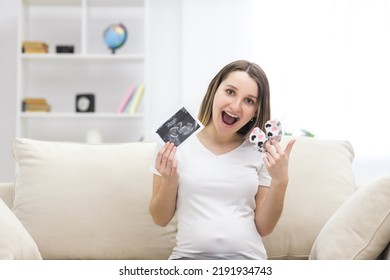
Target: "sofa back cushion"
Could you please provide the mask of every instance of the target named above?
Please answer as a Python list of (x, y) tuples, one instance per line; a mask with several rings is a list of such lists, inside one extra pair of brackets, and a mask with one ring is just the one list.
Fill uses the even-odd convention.
[(19, 170), (15, 185), (14, 212), (36, 242), (44, 259), (165, 259), (169, 257), (175, 241), (176, 226), (173, 222), (164, 229), (153, 223), (148, 211), (148, 207), (152, 186), (152, 173), (149, 171), (156, 143), (137, 143), (92, 145), (77, 143), (50, 142), (27, 139), (15, 139), (13, 147), (14, 157), (19, 166)]
[[(298, 136), (290, 155), (289, 170), (289, 182), (286, 194), (283, 213), (273, 233), (263, 239), (270, 259), (308, 259), (315, 240), (324, 225), (333, 214), (356, 190), (356, 186), (352, 166), (354, 155), (352, 147), (348, 141), (323, 140)], [(281, 143), (284, 147), (291, 138), (284, 136)]]

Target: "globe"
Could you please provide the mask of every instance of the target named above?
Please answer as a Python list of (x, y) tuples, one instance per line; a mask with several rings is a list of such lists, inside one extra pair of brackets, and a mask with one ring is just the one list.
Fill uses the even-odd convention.
[(127, 37), (127, 30), (125, 26), (123, 24), (119, 23), (120, 24), (113, 24), (107, 27), (104, 32), (103, 36), (105, 44), (110, 48), (113, 54), (115, 53), (116, 49), (117, 49), (123, 46), (126, 41)]

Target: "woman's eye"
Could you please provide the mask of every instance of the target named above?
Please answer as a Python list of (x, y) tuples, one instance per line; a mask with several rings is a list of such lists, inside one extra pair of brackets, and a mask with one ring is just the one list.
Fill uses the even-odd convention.
[(233, 95), (234, 93), (235, 92), (231, 89), (227, 89), (226, 92), (228, 95)]
[(249, 98), (247, 99), (246, 100), (247, 104), (252, 104), (250, 105), (255, 104), (254, 100)]

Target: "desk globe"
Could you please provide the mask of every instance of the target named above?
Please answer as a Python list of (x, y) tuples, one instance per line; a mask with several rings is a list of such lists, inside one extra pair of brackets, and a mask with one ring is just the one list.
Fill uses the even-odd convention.
[(114, 53), (115, 55), (115, 51), (119, 48), (123, 46), (126, 41), (127, 37), (127, 30), (125, 26), (123, 24), (119, 23), (120, 24), (113, 24), (107, 27), (104, 32), (103, 35), (104, 41), (107, 46), (111, 49), (113, 55)]

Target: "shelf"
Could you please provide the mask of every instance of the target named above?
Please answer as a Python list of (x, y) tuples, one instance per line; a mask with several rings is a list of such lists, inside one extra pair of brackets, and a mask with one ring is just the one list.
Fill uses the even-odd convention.
[[(43, 41), (49, 46), (48, 53), (18, 53), (17, 58), (18, 71), (17, 76), (17, 118), (16, 136), (45, 140), (83, 141), (86, 131), (91, 128), (98, 129), (104, 134), (104, 140), (110, 142), (123, 142), (136, 141), (147, 134), (147, 103), (144, 97), (137, 113), (117, 113), (116, 109), (127, 93), (131, 85), (147, 84), (147, 14), (148, 0), (18, 0), (22, 3), (19, 15), (18, 42), (20, 51), (23, 41)], [(103, 40), (103, 34), (107, 27), (115, 23), (123, 23), (129, 32), (126, 43), (113, 54)], [(44, 98), (51, 107), (51, 112), (21, 112), (21, 102), (28, 97)], [(95, 97), (95, 113), (79, 113), (75, 111), (76, 96), (81, 93), (93, 93)], [(75, 53), (56, 53), (57, 45), (72, 45)]]
[(124, 6), (128, 5), (135, 6), (143, 6), (145, 1), (141, 0), (109, 0), (111, 1), (104, 0), (23, 0), (24, 4), (27, 5), (42, 5), (46, 6), (50, 5), (61, 6), (79, 6), (81, 5), (83, 1), (86, 1), (89, 6), (105, 6), (109, 7), (116, 6)]
[(122, 6), (126, 6), (126, 5), (135, 7), (138, 6), (143, 7), (144, 5), (144, 1), (142, 0), (109, 0), (111, 1), (103, 0), (88, 0), (88, 5), (91, 6), (101, 6), (105, 7)]
[(45, 54), (22, 54), (21, 57), (23, 61), (95, 61), (111, 61), (138, 62), (136, 61), (143, 62), (144, 60), (144, 55), (140, 54), (114, 54), (116, 55), (108, 54), (54, 54), (49, 53)]
[(82, 0), (23, 0), (24, 4), (27, 5), (38, 5), (36, 6), (42, 5), (46, 6), (48, 5), (67, 6), (77, 6), (81, 5)]
[(124, 113), (54, 113), (48, 112), (50, 113), (42, 112), (24, 112), (20, 114), (22, 118), (43, 118), (52, 119), (56, 118), (81, 119), (99, 119), (97, 118), (104, 119), (102, 118), (109, 119), (139, 119), (144, 117), (145, 116), (141, 113), (128, 114)]

